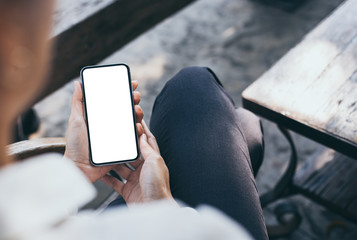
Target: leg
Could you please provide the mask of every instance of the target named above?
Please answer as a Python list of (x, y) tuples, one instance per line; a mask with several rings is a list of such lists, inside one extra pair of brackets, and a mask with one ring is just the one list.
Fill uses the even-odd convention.
[(252, 166), (254, 176), (256, 176), (261, 165), (263, 160), (264, 154), (264, 148), (263, 129), (259, 118), (251, 112), (242, 108), (238, 108), (236, 111), (238, 115), (238, 121), (240, 121), (242, 129), (246, 139)]
[(266, 229), (250, 162), (250, 154), (240, 120), (233, 103), (212, 71), (206, 68), (191, 67), (183, 70), (167, 83), (155, 102), (150, 125), (153, 133), (157, 139), (162, 155), (170, 171), (170, 184), (173, 196), (192, 206), (196, 206), (200, 204), (208, 204), (219, 209), (240, 223), (257, 239), (267, 239)]

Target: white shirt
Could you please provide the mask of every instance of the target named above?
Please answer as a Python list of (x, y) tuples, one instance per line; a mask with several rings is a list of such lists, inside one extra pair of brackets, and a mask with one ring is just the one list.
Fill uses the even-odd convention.
[(177, 240), (202, 239), (209, 240), (220, 239), (252, 239), (243, 228), (217, 210), (207, 206), (201, 206), (196, 209), (175, 207), (164, 201), (159, 201), (148, 204), (144, 204), (129, 208), (123, 207), (112, 208), (100, 214), (90, 211), (82, 211), (74, 217), (71, 213), (91, 200), (96, 194), (95, 188), (91, 185), (81, 171), (69, 159), (63, 159), (61, 155), (55, 154), (46, 154), (7, 166), (0, 170), (0, 239), (57, 240), (63, 240), (68, 239), (79, 240), (83, 239), (87, 240), (142, 239), (173, 239)]

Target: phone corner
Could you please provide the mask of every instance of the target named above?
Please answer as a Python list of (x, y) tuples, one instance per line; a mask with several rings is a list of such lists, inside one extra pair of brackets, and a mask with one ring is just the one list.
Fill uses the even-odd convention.
[(82, 67), (80, 71), (80, 75), (82, 76), (85, 70), (91, 67), (89, 66), (85, 66), (83, 67)]
[(134, 161), (138, 160), (140, 157), (140, 153), (138, 148), (137, 153), (136, 157), (132, 160)]
[(95, 163), (90, 156), (89, 160), (90, 164), (95, 167), (101, 166), (101, 164)]

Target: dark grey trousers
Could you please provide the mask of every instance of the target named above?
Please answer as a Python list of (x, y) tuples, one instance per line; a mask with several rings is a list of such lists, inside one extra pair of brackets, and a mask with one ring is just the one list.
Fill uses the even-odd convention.
[[(232, 100), (226, 92), (218, 79), (210, 69), (201, 67), (190, 67), (182, 70), (170, 80), (166, 84), (156, 99), (153, 109), (150, 125), (151, 130), (156, 138), (162, 155), (170, 172), (170, 185), (173, 197), (178, 199), (193, 207), (203, 203), (219, 209), (244, 226), (255, 239), (268, 239), (266, 229), (254, 178), (262, 162), (264, 150), (263, 137), (260, 121), (255, 115), (243, 109), (236, 109)], [(120, 203), (123, 199), (117, 199), (116, 204)]]

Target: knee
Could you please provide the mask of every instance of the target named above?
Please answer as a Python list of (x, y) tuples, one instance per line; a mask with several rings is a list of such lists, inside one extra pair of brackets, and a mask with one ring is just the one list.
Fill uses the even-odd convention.
[(204, 74), (210, 74), (210, 69), (208, 67), (204, 66), (187, 66), (189, 67), (185, 67), (180, 70), (179, 73), (185, 74), (187, 75), (192, 74), (196, 75), (195, 74), (199, 75)]
[(186, 67), (180, 71), (172, 78), (167, 82), (155, 101), (153, 111), (158, 109), (158, 106), (161, 106), (168, 110), (176, 112), (184, 112), (196, 110), (202, 108), (202, 104), (204, 103), (211, 106), (220, 104), (220, 100), (222, 97), (222, 88), (218, 80), (212, 71), (206, 67)]
[(180, 70), (177, 75), (178, 75), (182, 78), (187, 79), (199, 79), (203, 78), (212, 77), (211, 74), (211, 73), (208, 67), (196, 66), (188, 66), (190, 67), (186, 67)]
[(202, 87), (206, 87), (215, 82), (221, 85), (221, 84), (216, 76), (212, 70), (206, 67), (192, 66), (188, 67), (186, 67), (181, 70), (171, 79), (167, 82), (167, 88), (175, 87), (175, 90), (187, 91), (191, 91), (195, 90), (202, 89)]

